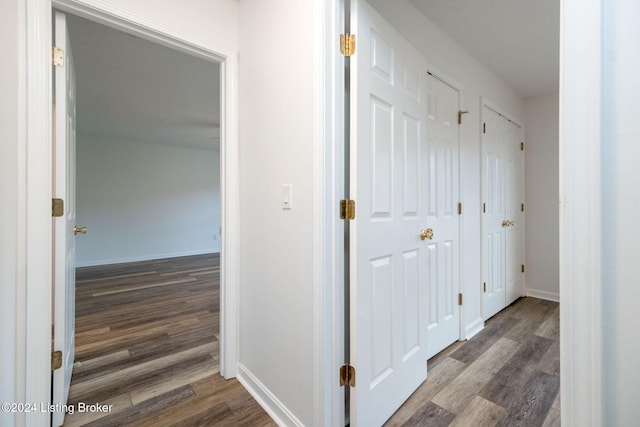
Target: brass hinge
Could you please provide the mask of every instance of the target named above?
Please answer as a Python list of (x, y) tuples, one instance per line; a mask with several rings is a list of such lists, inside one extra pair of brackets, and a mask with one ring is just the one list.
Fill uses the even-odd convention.
[(57, 67), (61, 67), (64, 66), (64, 53), (63, 49), (57, 47), (53, 47), (52, 52), (52, 64)]
[(55, 217), (62, 217), (64, 214), (64, 204), (63, 200), (58, 198), (54, 198), (53, 200), (52, 198), (52, 216)]
[(467, 110), (464, 111), (460, 110), (458, 112), (458, 124), (462, 124), (462, 115), (465, 114), (469, 113), (469, 111)]
[(51, 354), (51, 370), (54, 371), (61, 368), (62, 366), (62, 351), (53, 351)]
[(351, 387), (355, 387), (356, 383), (356, 369), (352, 366), (347, 364), (340, 367), (340, 386), (344, 386), (346, 385)]
[(353, 34), (340, 34), (340, 50), (343, 56), (347, 56), (348, 57), (352, 56), (355, 52), (356, 46), (356, 36)]
[(487, 293), (486, 292), (486, 282), (483, 282), (483, 292)]
[(486, 134), (486, 122), (484, 122), (483, 125), (483, 133)]
[(460, 201), (458, 204), (458, 214), (461, 215), (462, 213), (462, 204)]
[(521, 147), (521, 151), (524, 151), (524, 142), (521, 142), (520, 149)]
[(486, 213), (486, 203), (483, 203), (483, 213)]
[(463, 294), (461, 293), (459, 293), (458, 298), (458, 305), (463, 305)]
[(351, 220), (355, 220), (356, 210), (356, 205), (355, 200), (344, 200), (344, 199), (340, 201), (340, 219)]
[(525, 211), (525, 207), (524, 203), (521, 203), (521, 211), (523, 212)]
[(525, 271), (525, 266), (523, 263), (521, 266), (521, 272), (524, 273)]

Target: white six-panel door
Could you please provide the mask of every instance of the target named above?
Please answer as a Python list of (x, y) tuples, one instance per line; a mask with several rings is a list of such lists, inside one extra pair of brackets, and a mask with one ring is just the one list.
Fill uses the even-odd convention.
[(505, 307), (523, 294), (523, 274), (522, 269), (524, 253), (523, 245), (524, 215), (521, 210), (523, 199), (522, 155), (520, 149), (522, 138), (522, 129), (486, 105), (483, 107), (482, 152), (482, 243), (483, 271), (482, 275), (483, 285), (482, 317), (486, 320)]
[(460, 321), (458, 300), (459, 286), (459, 215), (458, 210), (459, 194), (459, 127), (458, 122), (459, 92), (430, 73), (427, 77), (425, 139), (424, 143), (421, 193), (427, 218), (426, 226), (433, 230), (433, 237), (427, 245), (427, 287), (428, 291), (427, 306), (427, 358), (433, 356), (458, 339), (460, 334)]
[(357, 201), (356, 218), (351, 227), (351, 362), (357, 369), (356, 387), (351, 390), (351, 424), (357, 426), (381, 425), (426, 378), (426, 315), (425, 310), (428, 243), (419, 240), (419, 230), (427, 225), (420, 192), (422, 163), (421, 146), (425, 124), (421, 101), (425, 95), (424, 65), (420, 60), (420, 56), (375, 12), (365, 2), (354, 0), (352, 4), (352, 30), (357, 36), (357, 50), (351, 61), (351, 160), (352, 197)]
[[(356, 54), (351, 57), (351, 194), (357, 203), (356, 216), (350, 231), (351, 263), (350, 351), (352, 364), (357, 369), (356, 386), (350, 392), (351, 424), (357, 426), (382, 425), (426, 378), (426, 364), (429, 354), (459, 338), (458, 294), (458, 136), (457, 121), (458, 93), (426, 73), (427, 67), (423, 57), (365, 2), (353, 0), (351, 10), (352, 18), (351, 27), (357, 38)], [(431, 229), (434, 235), (420, 239), (421, 230)]]
[[(62, 351), (62, 367), (53, 372), (52, 403), (59, 408), (67, 404), (74, 359), (75, 333), (75, 235), (74, 230), (76, 218), (75, 203), (75, 147), (76, 125), (75, 92), (75, 78), (72, 55), (68, 36), (65, 15), (56, 11), (54, 18), (54, 45), (64, 50), (64, 65), (55, 67), (54, 84), (54, 109), (55, 113), (54, 126), (54, 197), (64, 199), (64, 215), (54, 219), (54, 351)], [(61, 411), (53, 412), (52, 422), (53, 426), (59, 426), (63, 424), (65, 412)]]

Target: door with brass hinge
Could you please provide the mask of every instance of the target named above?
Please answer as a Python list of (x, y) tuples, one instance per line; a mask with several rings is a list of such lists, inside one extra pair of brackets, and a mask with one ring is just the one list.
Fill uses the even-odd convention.
[(350, 110), (350, 197), (357, 201), (357, 213), (350, 223), (350, 362), (358, 371), (356, 386), (350, 389), (350, 422), (352, 426), (382, 425), (426, 378), (426, 282), (429, 235), (426, 210), (421, 200), (421, 171), (425, 168), (423, 152), (425, 117), (426, 65), (421, 55), (364, 1), (352, 0), (351, 5), (351, 32), (356, 34), (356, 51), (350, 58), (351, 103)]
[[(54, 52), (53, 58), (55, 102), (54, 164), (53, 189), (55, 199), (53, 203), (54, 269), (54, 330), (52, 360), (53, 377), (52, 396), (52, 403), (61, 407), (67, 403), (74, 361), (75, 333), (75, 240), (76, 236), (75, 189), (75, 135), (76, 131), (75, 102), (75, 76), (69, 38), (67, 32), (65, 15), (59, 12), (54, 13), (54, 42), (57, 48)], [(52, 412), (52, 426), (59, 426), (63, 424), (65, 411)]]

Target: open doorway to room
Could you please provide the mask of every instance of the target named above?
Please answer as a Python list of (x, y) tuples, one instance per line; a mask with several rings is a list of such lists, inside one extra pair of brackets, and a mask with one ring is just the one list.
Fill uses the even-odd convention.
[[(66, 59), (71, 63), (71, 47), (75, 74), (75, 146), (73, 156), (76, 160), (74, 189), (76, 208), (76, 301), (71, 316), (75, 316), (75, 361), (67, 403), (71, 406), (99, 404), (109, 406), (109, 411), (67, 411), (65, 425), (81, 425), (98, 420), (110, 425), (161, 418), (179, 420), (213, 416), (211, 405), (203, 404), (202, 395), (211, 397), (218, 389), (225, 388), (225, 400), (237, 398), (259, 417), (265, 415), (237, 382), (223, 385), (220, 369), (220, 299), (221, 211), (221, 64), (208, 58), (191, 55), (67, 13), (65, 19), (68, 35)], [(230, 412), (226, 406), (215, 411)]]

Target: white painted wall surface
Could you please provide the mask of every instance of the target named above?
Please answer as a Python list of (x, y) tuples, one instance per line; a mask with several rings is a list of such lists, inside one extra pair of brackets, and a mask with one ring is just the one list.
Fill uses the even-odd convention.
[[(23, 80), (18, 58), (19, 52), (19, 25), (18, 15), (20, 2), (16, 0), (0, 1), (0, 39), (6, 44), (4, 55), (5, 66), (0, 79), (0, 145), (0, 196), (2, 200), (0, 207), (0, 333), (3, 338), (3, 344), (0, 348), (0, 402), (16, 402), (16, 366), (19, 362), (16, 358), (16, 348), (21, 343), (16, 316), (16, 305), (20, 302), (17, 298), (20, 291), (20, 282), (17, 275), (25, 273), (19, 271), (20, 249), (20, 240), (19, 217), (20, 213), (19, 192), (23, 191), (20, 181), (20, 169), (23, 158), (21, 154), (20, 133), (24, 131), (20, 128), (18, 108), (23, 95), (20, 84)], [(0, 426), (10, 426), (15, 424), (14, 414), (0, 410)]]
[[(240, 52), (239, 56), (240, 82), (240, 239), (240, 306), (239, 379), (259, 393), (264, 400), (283, 409), (281, 421), (287, 425), (299, 422), (309, 426), (313, 424), (313, 362), (313, 193), (313, 89), (314, 85), (313, 54), (314, 2), (293, 0), (247, 0), (240, 3)], [(283, 210), (281, 206), (281, 188), (283, 184), (292, 184), (292, 210)]]
[(637, 425), (640, 418), (640, 408), (638, 404), (640, 393), (640, 330), (638, 326), (638, 302), (640, 298), (640, 228), (637, 223), (640, 216), (640, 121), (637, 116), (640, 109), (640, 55), (640, 28), (636, 20), (640, 13), (640, 3), (636, 1), (615, 0), (604, 2), (603, 135), (602, 147), (603, 157), (603, 216), (602, 221), (603, 253), (603, 350), (604, 414), (605, 424), (609, 426), (626, 426)]
[(77, 223), (88, 228), (87, 234), (77, 237), (77, 266), (96, 265), (220, 252), (220, 180), (219, 151), (140, 141), (125, 141), (103, 136), (79, 134), (77, 140)]
[(558, 93), (554, 93), (525, 100), (525, 199), (526, 213), (525, 246), (527, 274), (527, 295), (557, 301), (559, 300), (559, 208), (558, 203), (559, 171), (559, 114)]
[(176, 2), (149, 0), (59, 0), (61, 4), (68, 3), (75, 5), (87, 5), (108, 11), (119, 16), (125, 16), (135, 22), (153, 23), (154, 28), (164, 30), (168, 33), (193, 42), (193, 43), (217, 52), (231, 52), (237, 50), (238, 36), (238, 0), (183, 0)]
[(461, 260), (462, 269), (461, 280), (465, 303), (464, 310), (463, 325), (468, 335), (478, 331), (478, 326), (482, 325), (480, 285), (481, 269), (481, 260), (479, 256), (481, 248), (480, 185), (480, 144), (481, 96), (522, 124), (524, 116), (524, 103), (521, 97), (481, 63), (471, 56), (459, 45), (450, 39), (446, 34), (411, 5), (404, 1), (369, 0), (370, 4), (408, 40), (423, 54), (435, 73), (457, 85), (461, 95), (461, 109), (470, 111), (463, 116), (461, 131), (461, 189), (463, 208), (461, 242), (463, 249)]

